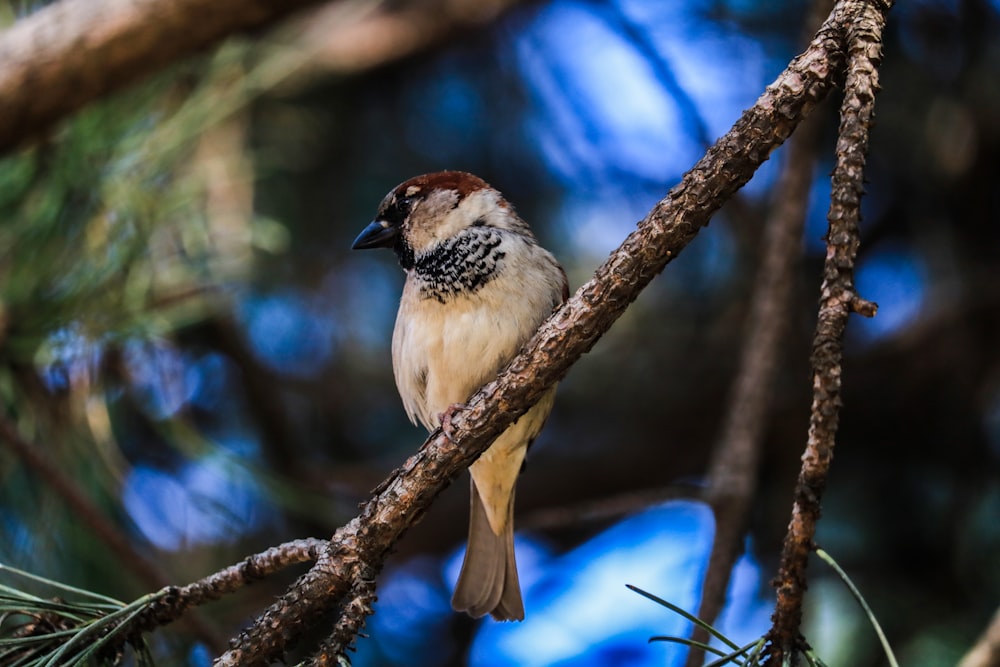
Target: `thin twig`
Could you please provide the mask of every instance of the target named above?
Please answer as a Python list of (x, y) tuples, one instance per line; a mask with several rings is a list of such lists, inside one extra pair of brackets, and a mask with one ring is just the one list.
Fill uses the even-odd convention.
[(832, 187), (826, 257), (818, 318), (812, 353), (813, 400), (807, 444), (794, 494), (792, 517), (784, 543), (777, 583), (777, 600), (767, 651), (767, 665), (781, 665), (794, 658), (801, 645), (800, 631), (803, 595), (806, 588), (805, 571), (821, 509), (820, 503), (833, 453), (841, 403), (842, 338), (850, 312), (874, 314), (875, 306), (856, 295), (853, 276), (854, 264), (860, 242), (859, 235), (860, 204), (869, 134), (873, 119), (885, 14), (893, 2), (885, 0), (881, 2), (861, 2), (861, 10), (849, 23), (845, 38), (848, 64)]
[(342, 610), (331, 635), (323, 642), (307, 664), (307, 667), (325, 667), (349, 665), (350, 661), (346, 655), (347, 651), (353, 651), (356, 638), (360, 635), (368, 616), (374, 613), (373, 606), (376, 600), (375, 589), (375, 572), (368, 576), (362, 575), (353, 585), (349, 600)]
[[(470, 399), (468, 407), (454, 419), (452, 439), (435, 432), (402, 467), (386, 480), (363, 508), (362, 513), (334, 534), (332, 550), (233, 641), (231, 650), (219, 658), (216, 665), (259, 665), (282, 656), (288, 643), (322, 613), (341, 606), (361, 571), (378, 573), (395, 541), (420, 517), (441, 490), (491, 444), (493, 439), (540, 398), (609, 328), (650, 281), (692, 240), (723, 202), (748, 181), (758, 167), (832, 88), (834, 73), (840, 70), (842, 32), (855, 16), (843, 10), (826, 22), (805, 53), (795, 59), (726, 135), (719, 140), (671, 192), (646, 217), (585, 285), (547, 321), (505, 370)], [(844, 6), (858, 12), (857, 4), (844, 0)]]
[(177, 619), (188, 609), (213, 601), (293, 565), (318, 561), (329, 546), (329, 541), (313, 538), (305, 538), (288, 542), (268, 549), (263, 552), (249, 556), (240, 562), (187, 585), (179, 587), (168, 587), (168, 594), (154, 602), (133, 631), (145, 631), (157, 626), (167, 624)]
[[(126, 642), (138, 643), (141, 633), (177, 620), (188, 609), (219, 598), (291, 565), (317, 560), (329, 545), (328, 541), (316, 539), (301, 539), (271, 548), (193, 583), (180, 587), (169, 586), (125, 604), (99, 594), (43, 579), (35, 575), (5, 566), (0, 567), (15, 576), (40, 582), (68, 595), (71, 602), (58, 604), (52, 618), (63, 618), (65, 623), (50, 621), (47, 626), (31, 623), (29, 632), (0, 642), (8, 646), (3, 652), (4, 656), (21, 658), (41, 652), (47, 652), (47, 664), (64, 664), (72, 655), (75, 659), (100, 653), (115, 655), (119, 653)], [(75, 598), (80, 598), (93, 609), (95, 600), (98, 604), (96, 613), (66, 614), (67, 610), (75, 612), (73, 605), (81, 605)], [(51, 602), (7, 588), (25, 600), (25, 609)], [(36, 647), (28, 646), (23, 639), (30, 636)], [(32, 616), (32, 611), (21, 612), (19, 606), (15, 612)]]
[[(756, 491), (759, 455), (767, 416), (772, 398), (779, 348), (787, 326), (802, 233), (807, 213), (821, 127), (818, 117), (812, 116), (802, 123), (785, 148), (786, 156), (774, 193), (761, 247), (764, 253), (756, 278), (749, 311), (748, 330), (720, 437), (709, 464), (707, 497), (715, 516), (715, 534), (703, 585), (698, 617), (709, 624), (714, 623), (725, 604), (732, 568), (742, 551), (749, 514)], [(832, 0), (814, 1), (808, 22), (810, 33), (832, 9)], [(693, 647), (687, 656), (686, 667), (697, 667), (704, 663), (704, 651)], [(691, 638), (702, 643), (709, 639), (702, 626), (694, 626)]]

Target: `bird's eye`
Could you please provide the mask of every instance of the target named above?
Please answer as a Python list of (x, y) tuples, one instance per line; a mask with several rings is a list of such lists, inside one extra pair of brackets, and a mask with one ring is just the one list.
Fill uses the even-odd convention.
[(385, 201), (379, 211), (379, 218), (393, 225), (403, 225), (407, 220), (411, 213), (413, 207), (417, 202), (417, 197), (410, 195), (395, 195)]

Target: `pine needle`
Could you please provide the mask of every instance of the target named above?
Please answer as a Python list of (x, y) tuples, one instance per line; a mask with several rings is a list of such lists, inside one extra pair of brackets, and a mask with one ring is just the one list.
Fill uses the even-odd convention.
[(820, 548), (816, 548), (815, 553), (837, 573), (866, 614), (878, 637), (889, 663), (891, 667), (899, 667), (898, 663), (883, 631), (870, 607), (858, 589), (846, 573), (827, 552)]
[[(740, 650), (740, 646), (735, 643), (714, 627), (700, 619), (696, 616), (669, 602), (637, 587), (626, 583), (627, 588), (667, 608), (705, 630), (724, 643), (732, 650), (736, 651)], [(725, 654), (719, 651), (719, 655), (725, 655)]]

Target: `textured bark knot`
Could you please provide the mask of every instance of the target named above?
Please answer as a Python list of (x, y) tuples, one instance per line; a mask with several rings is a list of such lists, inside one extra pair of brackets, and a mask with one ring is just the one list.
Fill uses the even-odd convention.
[(868, 318), (872, 318), (877, 314), (878, 308), (877, 303), (864, 299), (855, 293), (851, 301), (851, 308), (853, 312)]

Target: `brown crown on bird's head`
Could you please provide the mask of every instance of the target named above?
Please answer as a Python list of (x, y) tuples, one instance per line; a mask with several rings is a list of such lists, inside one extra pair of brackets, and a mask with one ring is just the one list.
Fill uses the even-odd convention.
[(497, 190), (475, 175), (459, 171), (443, 171), (414, 177), (396, 186), (381, 202), (374, 221), (358, 236), (353, 245), (355, 249), (382, 247), (391, 247), (396, 250), (404, 267), (412, 263), (412, 255), (418, 255), (461, 232), (465, 228), (479, 226), (492, 226), (531, 236), (530, 228), (517, 215), (511, 215), (513, 209)]

